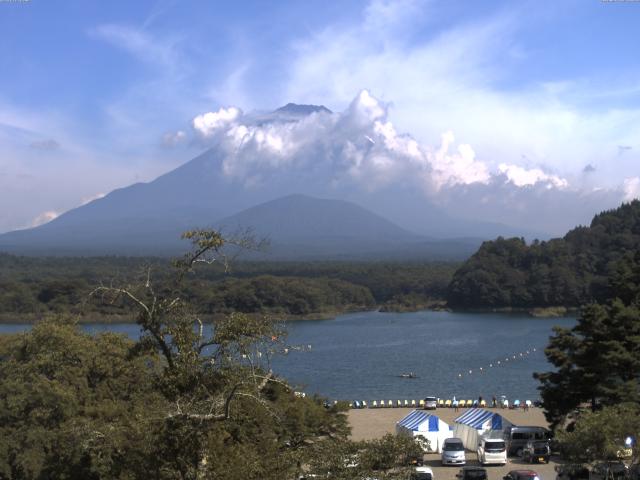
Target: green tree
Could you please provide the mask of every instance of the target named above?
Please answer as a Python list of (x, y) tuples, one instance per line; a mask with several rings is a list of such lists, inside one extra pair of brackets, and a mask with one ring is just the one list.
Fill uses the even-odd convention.
[(635, 279), (640, 271), (640, 263), (636, 255), (635, 260), (627, 258), (629, 262), (610, 282), (612, 292), (621, 294), (624, 299), (615, 298), (604, 304), (591, 304), (583, 308), (577, 324), (571, 329), (557, 328), (545, 352), (548, 359), (558, 370), (533, 375), (541, 382), (540, 390), (544, 402), (547, 419), (555, 426), (564, 422), (567, 415), (575, 410), (584, 402), (589, 402), (593, 411), (601, 406), (640, 401), (640, 305), (638, 301), (638, 284), (628, 279)]
[(153, 375), (160, 367), (157, 356), (151, 351), (140, 348), (123, 336), (107, 333), (94, 336), (83, 334), (71, 323), (52, 320), (35, 325), (31, 332), (1, 337), (0, 348), (0, 478), (10, 479), (62, 479), (141, 478), (153, 469), (148, 449), (153, 443), (150, 427), (154, 421), (154, 412), (166, 410), (166, 401), (153, 387)]
[[(640, 406), (636, 403), (626, 403), (605, 408), (596, 412), (585, 412), (581, 414), (572, 430), (559, 432), (558, 439), (561, 443), (563, 455), (568, 461), (576, 463), (589, 463), (597, 461), (618, 459), (626, 448), (625, 441), (628, 436), (638, 440), (640, 433)], [(637, 461), (637, 450), (634, 449), (632, 461)]]

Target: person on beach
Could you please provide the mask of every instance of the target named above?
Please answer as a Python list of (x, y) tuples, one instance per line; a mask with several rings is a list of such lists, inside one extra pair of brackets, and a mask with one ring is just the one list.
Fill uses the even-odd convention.
[(496, 408), (497, 404), (497, 400), (495, 395), (493, 395), (492, 400), (492, 407), (495, 408)]

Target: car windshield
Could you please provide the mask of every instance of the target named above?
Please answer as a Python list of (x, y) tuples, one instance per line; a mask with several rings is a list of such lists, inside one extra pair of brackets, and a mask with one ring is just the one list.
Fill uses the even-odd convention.
[(486, 445), (485, 450), (488, 452), (501, 452), (505, 450), (505, 444), (502, 440), (498, 442), (488, 442), (484, 445)]
[(422, 472), (417, 472), (412, 475), (412, 480), (432, 480), (432, 476), (430, 473)]
[(464, 450), (464, 448), (461, 442), (446, 442), (444, 445), (443, 450), (448, 451), (459, 451)]
[(427, 402), (433, 402), (437, 401), (436, 397), (426, 397), (425, 400)]
[(463, 476), (465, 480), (485, 480), (487, 479), (487, 475), (485, 470), (466, 470)]

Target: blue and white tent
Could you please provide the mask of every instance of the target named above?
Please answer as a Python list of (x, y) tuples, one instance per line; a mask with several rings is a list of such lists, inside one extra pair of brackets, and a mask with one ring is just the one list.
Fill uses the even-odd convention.
[(419, 410), (413, 410), (406, 416), (396, 424), (396, 433), (399, 435), (407, 435), (413, 437), (423, 437), (429, 441), (429, 447), (424, 449), (429, 452), (441, 452), (443, 442), (447, 438), (451, 438), (453, 434), (451, 427), (445, 422), (435, 415)]
[(455, 437), (461, 439), (466, 449), (476, 451), (480, 437), (489, 438), (502, 438), (504, 429), (512, 424), (498, 413), (478, 408), (470, 409), (454, 420), (454, 425), (453, 432)]

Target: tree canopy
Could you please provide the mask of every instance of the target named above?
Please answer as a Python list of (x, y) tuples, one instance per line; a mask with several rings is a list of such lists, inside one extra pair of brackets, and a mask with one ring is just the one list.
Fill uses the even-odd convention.
[(577, 227), (561, 238), (541, 242), (537, 240), (528, 245), (523, 238), (500, 238), (483, 244), (477, 252), (456, 271), (448, 288), (447, 301), (450, 306), (460, 308), (482, 307), (487, 308), (513, 307), (524, 308), (557, 306), (576, 307), (595, 301), (603, 301), (613, 295), (608, 280), (621, 266), (626, 255), (632, 254), (640, 248), (640, 201), (635, 200), (616, 209), (598, 214), (593, 219), (589, 227)]
[(405, 478), (408, 471), (407, 459), (418, 452), (416, 443), (392, 435), (376, 442), (351, 442), (343, 404), (327, 406), (322, 398), (297, 396), (285, 381), (270, 370), (270, 358), (286, 347), (286, 332), (270, 318), (237, 312), (206, 322), (183, 295), (182, 282), (204, 264), (223, 259), (228, 241), (215, 232), (197, 231), (188, 233), (194, 250), (178, 262), (175, 281), (156, 286), (150, 272), (143, 282), (96, 286), (92, 296), (108, 304), (119, 303), (132, 309), (143, 334), (138, 341), (110, 333), (93, 336), (81, 332), (76, 325), (66, 319), (53, 319), (36, 324), (30, 332), (0, 336), (0, 478), (23, 479), (230, 479), (295, 479), (306, 470), (336, 479), (373, 476), (381, 478)]
[(625, 403), (604, 408), (596, 412), (585, 412), (580, 416), (572, 430), (559, 432), (558, 437), (562, 446), (563, 456), (567, 461), (577, 463), (591, 463), (595, 461), (610, 461), (625, 456), (628, 446), (624, 443), (628, 436), (634, 441), (640, 437), (640, 406), (636, 403)]
[(602, 303), (585, 305), (576, 325), (570, 329), (556, 327), (545, 352), (549, 362), (557, 368), (553, 371), (534, 374), (541, 383), (540, 389), (548, 420), (554, 425), (562, 424), (568, 415), (573, 412), (584, 402), (588, 402), (593, 410), (605, 405), (615, 405), (626, 402), (640, 402), (640, 281), (640, 254), (625, 256), (617, 272), (610, 280), (610, 290), (616, 296)]
[[(334, 315), (343, 312), (369, 310), (379, 306), (385, 309), (420, 309), (434, 302), (443, 302), (446, 290), (458, 263), (350, 262), (248, 262), (237, 259), (228, 272), (219, 264), (198, 264), (198, 275), (187, 275), (181, 284), (182, 294), (194, 310), (206, 315), (226, 314), (235, 311), (254, 314), (268, 314), (298, 318)], [(0, 321), (32, 321), (50, 314), (66, 313), (80, 316), (83, 321), (109, 322), (114, 321), (131, 321), (131, 310), (122, 302), (109, 303), (85, 301), (89, 293), (99, 284), (129, 284), (144, 281), (150, 268), (157, 288), (169, 287), (174, 280), (168, 259), (139, 257), (39, 258), (0, 254)]]

